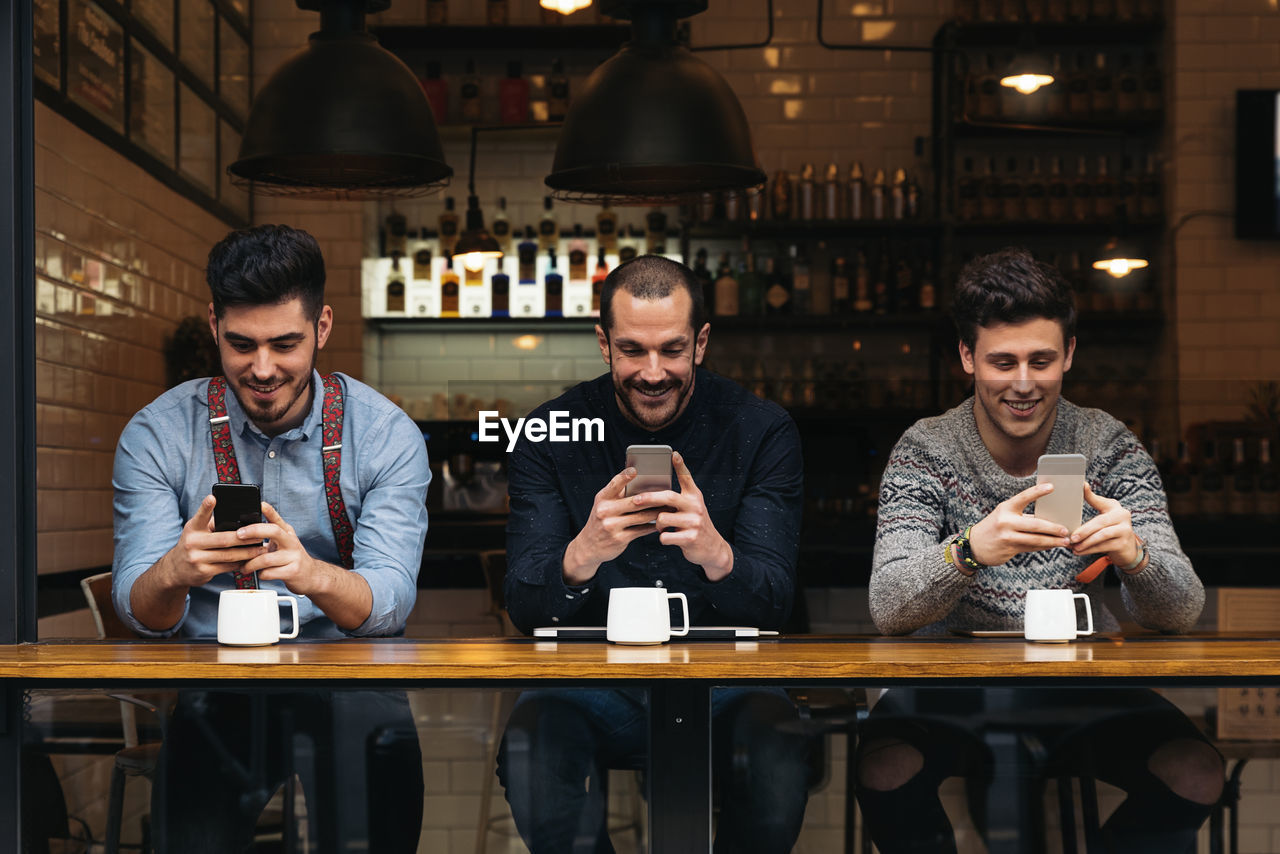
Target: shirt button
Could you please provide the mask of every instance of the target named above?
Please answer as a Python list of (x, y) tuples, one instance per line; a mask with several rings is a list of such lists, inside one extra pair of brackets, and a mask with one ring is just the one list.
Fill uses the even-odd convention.
[(276, 456), (276, 451), (272, 450), (268, 452), (268, 457), (274, 459)]
[(571, 593), (566, 593), (566, 599), (570, 600), (574, 599), (574, 595)]
[(664, 586), (663, 581), (659, 580), (655, 581), (655, 586), (659, 588), (663, 587)]

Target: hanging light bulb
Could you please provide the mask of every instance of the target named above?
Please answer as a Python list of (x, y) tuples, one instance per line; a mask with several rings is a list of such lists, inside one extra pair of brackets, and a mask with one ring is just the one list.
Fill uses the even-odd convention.
[(473, 194), (469, 196), (466, 218), (466, 227), (453, 249), (452, 257), (457, 258), (461, 255), (463, 266), (472, 273), (481, 271), (489, 258), (500, 258), (504, 256), (497, 242), (485, 228), (482, 213), (480, 209), (478, 197)]
[(1148, 267), (1149, 263), (1135, 248), (1116, 238), (1112, 238), (1104, 247), (1099, 258), (1092, 263), (1092, 269), (1103, 271), (1117, 279), (1122, 278), (1134, 271)]
[(539, 5), (543, 8), (555, 11), (567, 16), (581, 9), (586, 8), (591, 5), (591, 0), (539, 0)]
[(1002, 86), (1013, 88), (1023, 94), (1032, 94), (1042, 87), (1054, 83), (1054, 77), (1048, 74), (1030, 73), (1022, 73), (1015, 75), (1010, 75), (1002, 78), (1000, 82)]

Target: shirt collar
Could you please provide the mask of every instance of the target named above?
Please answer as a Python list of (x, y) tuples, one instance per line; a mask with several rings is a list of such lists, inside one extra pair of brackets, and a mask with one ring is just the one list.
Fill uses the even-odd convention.
[[(312, 370), (312, 387), (315, 391), (309, 413), (302, 424), (276, 437), (267, 436), (251, 421), (241, 406), (229, 382), (226, 395), (226, 407), (232, 432), (243, 437), (253, 436), (267, 443), (273, 438), (278, 438), (288, 441), (309, 440), (311, 436), (322, 428), (324, 388), (322, 379), (318, 371)], [(207, 409), (207, 390), (204, 403)]]

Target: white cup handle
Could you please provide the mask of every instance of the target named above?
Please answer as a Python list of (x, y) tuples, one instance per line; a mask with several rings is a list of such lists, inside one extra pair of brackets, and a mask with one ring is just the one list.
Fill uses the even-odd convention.
[(1086, 631), (1081, 632), (1077, 630), (1077, 636), (1086, 635), (1090, 635), (1094, 633), (1094, 627), (1090, 602), (1088, 595), (1083, 593), (1079, 594), (1073, 594), (1073, 598), (1083, 599), (1085, 606), (1085, 612), (1087, 620), (1087, 627)]
[(684, 593), (672, 593), (668, 595), (668, 599), (673, 599), (678, 598), (681, 602), (683, 614), (683, 628), (679, 630), (672, 629), (670, 633), (673, 636), (684, 636), (688, 635), (690, 626), (690, 619), (687, 598)]
[(299, 618), (296, 598), (289, 596), (278, 596), (279, 602), (288, 602), (292, 610), (292, 620), (293, 628), (291, 633), (287, 634), (281, 634), (279, 637), (283, 639), (297, 638), (299, 631)]

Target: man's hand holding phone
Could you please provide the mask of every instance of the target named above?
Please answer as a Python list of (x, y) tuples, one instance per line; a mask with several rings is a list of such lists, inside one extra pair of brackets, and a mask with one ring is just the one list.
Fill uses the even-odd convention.
[(1059, 547), (1071, 547), (1066, 526), (1024, 513), (1031, 503), (1051, 493), (1054, 488), (1052, 484), (1044, 483), (1035, 485), (1000, 503), (981, 521), (973, 526), (970, 532), (970, 549), (974, 559), (985, 566), (1001, 565), (1021, 553), (1046, 550)]
[(659, 514), (657, 509), (638, 509), (634, 499), (642, 496), (627, 497), (627, 487), (637, 476), (636, 468), (628, 467), (616, 475), (595, 496), (592, 509), (583, 528), (567, 547), (561, 564), (565, 583), (572, 585), (586, 584), (593, 578), (600, 564), (618, 557), (634, 539), (656, 532), (654, 524)]
[(1103, 554), (1111, 558), (1113, 564), (1119, 567), (1125, 567), (1135, 563), (1141, 555), (1141, 543), (1133, 530), (1130, 512), (1116, 500), (1096, 495), (1086, 483), (1084, 487), (1084, 500), (1098, 513), (1095, 517), (1079, 527), (1070, 537), (1070, 548), (1075, 555)]
[(242, 570), (245, 563), (267, 551), (260, 542), (248, 544), (236, 534), (235, 530), (216, 531), (214, 520), (216, 500), (212, 494), (204, 498), (193, 517), (186, 522), (178, 541), (168, 554), (168, 581), (171, 586), (185, 588), (201, 586), (220, 574)]
[(672, 460), (680, 487), (680, 493), (668, 489), (638, 494), (631, 499), (636, 507), (648, 510), (658, 510), (656, 526), (661, 532), (659, 536), (661, 544), (679, 546), (686, 560), (702, 567), (709, 580), (718, 581), (729, 574), (733, 567), (733, 550), (716, 529), (707, 511), (703, 497), (681, 455), (674, 452)]

